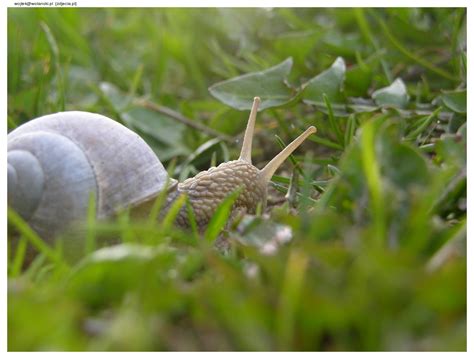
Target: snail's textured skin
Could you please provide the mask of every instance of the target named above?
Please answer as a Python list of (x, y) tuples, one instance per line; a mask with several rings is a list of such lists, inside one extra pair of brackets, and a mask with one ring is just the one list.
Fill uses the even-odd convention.
[[(177, 189), (169, 194), (167, 202), (167, 209), (181, 193), (186, 193), (193, 208), (197, 224), (200, 230), (204, 229), (213, 215), (219, 204), (229, 195), (237, 189), (241, 188), (240, 194), (234, 204), (234, 209), (241, 209), (248, 213), (253, 213), (257, 207), (259, 203), (265, 204), (266, 199), (267, 185), (261, 178), (259, 170), (250, 163), (240, 160), (236, 160), (223, 163), (216, 167), (211, 167), (209, 170), (200, 172), (196, 176), (178, 184)], [(185, 205), (180, 211), (175, 222), (182, 227), (188, 227), (189, 223), (188, 214)]]

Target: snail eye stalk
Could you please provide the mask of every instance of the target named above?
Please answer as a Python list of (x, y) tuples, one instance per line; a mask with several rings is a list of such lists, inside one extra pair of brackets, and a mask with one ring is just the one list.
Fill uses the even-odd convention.
[(259, 104), (260, 104), (260, 98), (255, 96), (246, 129), (244, 136), (241, 152), (239, 159), (240, 160), (247, 162), (252, 165), (251, 153), (252, 149), (252, 142), (254, 134), (255, 123)]
[(304, 142), (306, 138), (312, 134), (316, 133), (317, 129), (313, 126), (311, 126), (305, 131), (285, 148), (266, 165), (260, 172), (265, 182), (269, 182), (271, 178), (275, 172), (279, 167), (292, 153), (297, 148)]

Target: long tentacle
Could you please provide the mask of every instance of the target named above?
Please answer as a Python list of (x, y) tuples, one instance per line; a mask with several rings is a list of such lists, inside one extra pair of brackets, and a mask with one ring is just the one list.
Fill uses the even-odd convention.
[(302, 144), (306, 138), (317, 131), (314, 126), (311, 126), (292, 142), (276, 156), (263, 168), (260, 172), (265, 181), (268, 183), (275, 172), (284, 161), (290, 156), (292, 152)]

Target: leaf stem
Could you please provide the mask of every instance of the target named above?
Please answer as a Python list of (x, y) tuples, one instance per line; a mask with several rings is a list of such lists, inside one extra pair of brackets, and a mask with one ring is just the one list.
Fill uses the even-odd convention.
[(144, 99), (138, 99), (132, 102), (134, 105), (142, 107), (162, 114), (172, 118), (184, 124), (189, 127), (193, 128), (206, 134), (210, 136), (216, 137), (227, 142), (232, 143), (234, 142), (234, 138), (225, 134), (221, 133), (198, 122), (194, 121), (171, 109), (167, 107), (160, 105), (154, 103)]

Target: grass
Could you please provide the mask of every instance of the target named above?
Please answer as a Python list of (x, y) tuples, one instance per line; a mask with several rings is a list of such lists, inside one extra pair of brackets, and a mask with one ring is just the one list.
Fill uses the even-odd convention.
[[(257, 87), (262, 100), (278, 98), (277, 104), (259, 113), (252, 161), (260, 168), (305, 128), (313, 124), (318, 130), (273, 179), (267, 209), (257, 215), (247, 215), (221, 232), (228, 220), (234, 198), (230, 196), (218, 210), (205, 234), (199, 235), (194, 224), (187, 232), (172, 226), (178, 206), (162, 219), (157, 214), (163, 198), (158, 198), (148, 218), (132, 218), (127, 212), (107, 221), (97, 221), (93, 209), (88, 212), (85, 231), (71, 230), (55, 240), (42, 240), (17, 213), (9, 210), (8, 297), (8, 349), (12, 351), (58, 350), (466, 350), (466, 9), (172, 9), (8, 9), (8, 126), (10, 130), (37, 116), (58, 111), (75, 109), (106, 114), (136, 131), (150, 144), (172, 176), (181, 180), (224, 160), (238, 158), (238, 140), (244, 130), (248, 113), (234, 108), (247, 106), (243, 97), (233, 104), (232, 96)], [(262, 70), (264, 75), (243, 77), (249, 82), (234, 81), (219, 87), (221, 81)], [(226, 251), (217, 250), (212, 242), (221, 235), (232, 244)], [(265, 71), (285, 61), (284, 72), (273, 71), (270, 78)], [(187, 205), (184, 196), (177, 205)]]

